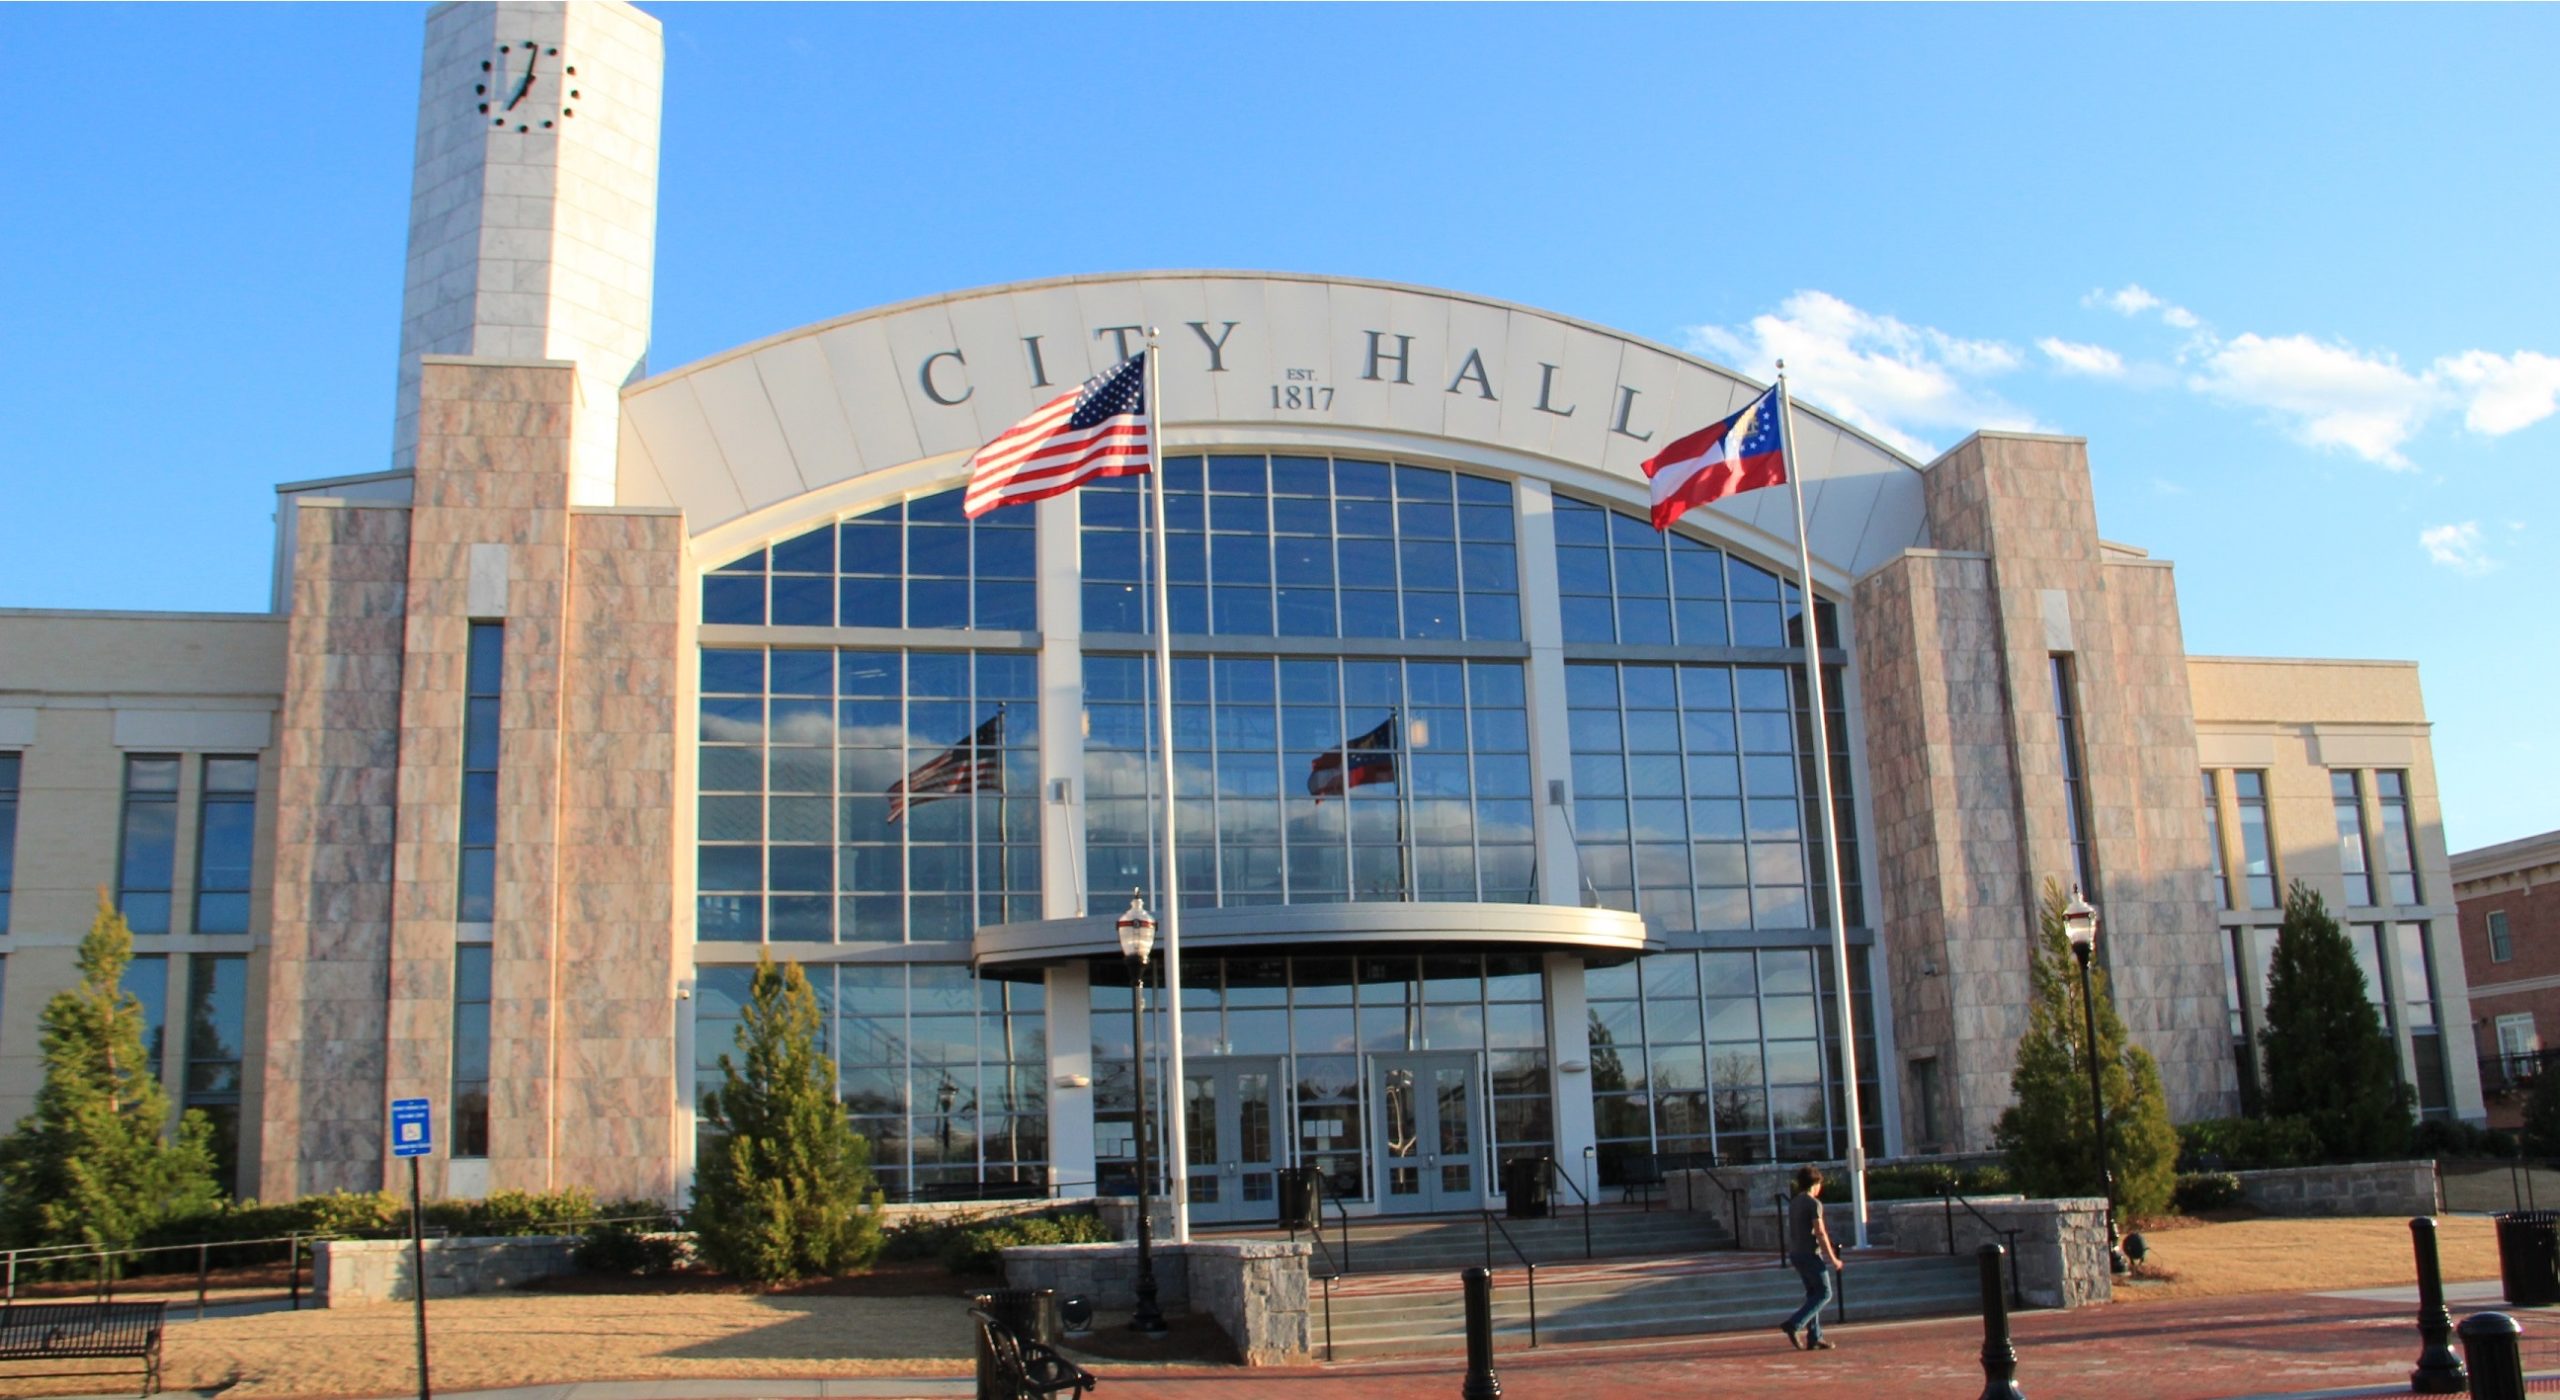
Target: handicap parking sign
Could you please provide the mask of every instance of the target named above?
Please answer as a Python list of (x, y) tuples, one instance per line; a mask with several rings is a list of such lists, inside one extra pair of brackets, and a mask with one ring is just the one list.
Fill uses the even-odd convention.
[(421, 1098), (396, 1100), (392, 1102), (390, 1121), (391, 1151), (395, 1157), (405, 1158), (429, 1155), (432, 1147), (432, 1133), (429, 1100)]

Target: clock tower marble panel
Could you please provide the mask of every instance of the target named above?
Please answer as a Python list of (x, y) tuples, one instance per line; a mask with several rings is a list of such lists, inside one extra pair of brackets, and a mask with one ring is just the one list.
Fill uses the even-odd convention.
[(417, 461), (420, 357), (435, 354), (564, 361), (574, 365), (582, 388), (569, 482), (573, 504), (612, 505), (620, 388), (643, 373), (650, 328), (663, 52), (659, 21), (620, 0), (504, 0), (495, 4), (443, 4), (429, 13), (423, 63), (399, 365), (393, 467), (405, 471)]

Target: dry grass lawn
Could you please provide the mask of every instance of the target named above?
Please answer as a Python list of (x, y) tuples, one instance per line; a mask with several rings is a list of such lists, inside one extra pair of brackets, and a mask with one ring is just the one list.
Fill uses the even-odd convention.
[[(2144, 1281), (2115, 1291), (2119, 1301), (2197, 1298), (2245, 1293), (2350, 1289), (2414, 1285), (2415, 1270), (2411, 1233), (2404, 1217), (2333, 1219), (2256, 1218), (2194, 1223), (2143, 1232), (2151, 1250), (2148, 1263), (2174, 1275), (2166, 1281)], [(2481, 1217), (2439, 1217), (2439, 1252), (2446, 1281), (2494, 1279), (2499, 1275), (2492, 1221)]]
[[(877, 1375), (966, 1375), (973, 1342), (964, 1299), (950, 1297), (878, 1297), (700, 1292), (605, 1294), (536, 1291), (434, 1301), (430, 1306), (432, 1380), (440, 1392), (595, 1379), (830, 1377)], [(381, 1396), (415, 1392), (415, 1341), (409, 1304), (174, 1321), (164, 1343), (164, 1387), (171, 1390), (224, 1388), (229, 1397)], [(0, 1379), (0, 1396), (109, 1393), (126, 1385), (106, 1363), (98, 1363), (101, 1381)]]

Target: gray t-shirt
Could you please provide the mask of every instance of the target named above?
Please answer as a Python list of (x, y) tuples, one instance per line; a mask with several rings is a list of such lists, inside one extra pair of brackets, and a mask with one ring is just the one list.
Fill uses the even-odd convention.
[(1818, 1197), (1800, 1192), (1793, 1195), (1789, 1204), (1785, 1246), (1790, 1254), (1821, 1255), (1821, 1249), (1816, 1236), (1816, 1225), (1821, 1207)]

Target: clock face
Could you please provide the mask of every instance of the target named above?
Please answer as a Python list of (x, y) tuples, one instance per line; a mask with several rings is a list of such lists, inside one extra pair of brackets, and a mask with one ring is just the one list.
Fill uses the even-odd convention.
[(529, 40), (501, 43), (492, 57), (482, 62), (475, 87), (476, 109), (493, 130), (510, 130), (521, 133), (554, 129), (573, 116), (580, 96), (576, 66), (563, 63), (558, 47)]

